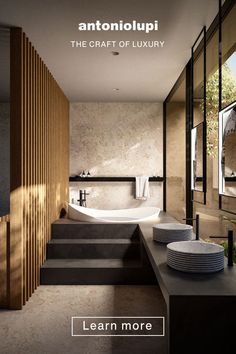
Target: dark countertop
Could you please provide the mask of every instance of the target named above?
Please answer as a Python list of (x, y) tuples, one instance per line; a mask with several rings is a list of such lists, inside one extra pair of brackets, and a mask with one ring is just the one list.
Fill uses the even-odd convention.
[[(140, 224), (141, 235), (145, 247), (161, 288), (166, 301), (169, 296), (236, 296), (236, 265), (232, 267), (227, 267), (227, 259), (225, 259), (225, 269), (219, 272), (210, 274), (193, 274), (177, 271), (169, 267), (166, 262), (166, 245), (153, 241), (152, 228), (153, 224)], [(159, 222), (176, 222), (176, 220), (167, 214), (162, 212), (160, 215)]]

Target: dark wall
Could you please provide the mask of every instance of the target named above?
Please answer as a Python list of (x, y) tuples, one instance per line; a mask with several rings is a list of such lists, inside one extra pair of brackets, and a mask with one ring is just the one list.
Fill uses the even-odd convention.
[(4, 29), (0, 29), (0, 216), (4, 215), (9, 214), (10, 210), (10, 92), (9, 88), (10, 84), (10, 37), (9, 30)]

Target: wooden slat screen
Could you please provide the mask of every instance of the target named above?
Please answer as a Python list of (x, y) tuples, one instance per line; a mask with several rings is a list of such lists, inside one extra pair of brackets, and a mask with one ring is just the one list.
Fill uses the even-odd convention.
[(58, 218), (60, 210), (65, 204), (68, 198), (69, 160), (69, 102), (38, 54), (26, 36), (20, 28), (12, 28), (11, 33), (11, 192), (10, 205), (11, 209), (10, 236), (10, 282), (9, 303), (11, 309), (20, 309), (26, 302), (40, 283), (40, 267), (45, 260), (46, 254), (46, 244), (50, 239), (51, 223)]

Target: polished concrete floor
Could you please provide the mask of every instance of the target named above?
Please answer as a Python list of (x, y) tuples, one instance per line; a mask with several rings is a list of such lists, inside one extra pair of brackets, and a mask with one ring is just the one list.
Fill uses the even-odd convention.
[(114, 354), (127, 354), (131, 353), (140, 354), (166, 354), (166, 337), (71, 337), (71, 316), (165, 316), (166, 309), (163, 297), (158, 286), (40, 286), (21, 312), (0, 310), (0, 354), (7, 354)]

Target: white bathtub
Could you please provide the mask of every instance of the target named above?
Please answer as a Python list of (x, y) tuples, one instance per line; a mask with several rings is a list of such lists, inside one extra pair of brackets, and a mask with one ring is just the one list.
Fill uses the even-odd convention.
[(82, 207), (74, 204), (68, 203), (68, 218), (74, 220), (84, 222), (90, 222), (94, 223), (98, 222), (105, 223), (136, 223), (155, 220), (158, 216), (160, 212), (160, 209), (155, 207), (148, 207), (128, 209), (114, 210), (102, 210)]

